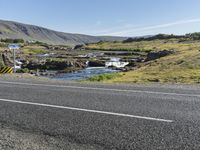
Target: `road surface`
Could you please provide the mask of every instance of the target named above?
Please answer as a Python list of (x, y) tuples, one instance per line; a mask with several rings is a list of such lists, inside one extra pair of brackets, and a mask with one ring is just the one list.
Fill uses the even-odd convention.
[[(18, 129), (22, 131), (40, 134), (43, 136), (55, 137), (63, 142), (77, 144), (81, 147), (71, 148), (74, 149), (98, 149), (118, 150), (139, 149), (157, 150), (155, 149), (200, 149), (200, 86), (176, 85), (121, 85), (85, 84), (65, 82), (29, 81), (0, 80), (0, 123)], [(71, 149), (61, 145), (56, 149)]]

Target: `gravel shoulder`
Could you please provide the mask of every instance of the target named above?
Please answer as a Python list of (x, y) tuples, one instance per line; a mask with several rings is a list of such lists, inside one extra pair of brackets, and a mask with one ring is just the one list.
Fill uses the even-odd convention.
[(19, 73), (17, 74), (0, 74), (0, 79), (5, 80), (21, 80), (19, 79), (28, 80), (42, 80), (40, 81), (44, 80), (42, 81), (48, 80), (50, 79), (43, 77), (37, 77), (37, 76), (26, 73), (20, 73), (22, 74)]

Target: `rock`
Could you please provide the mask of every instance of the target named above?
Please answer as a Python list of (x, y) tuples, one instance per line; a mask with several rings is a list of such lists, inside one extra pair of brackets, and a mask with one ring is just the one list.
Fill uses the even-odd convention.
[(2, 59), (4, 64), (7, 66), (13, 66), (13, 60), (11, 59), (12, 55), (11, 53), (6, 51), (7, 52), (5, 52), (1, 55), (1, 59)]
[(175, 53), (175, 51), (173, 50), (162, 50), (164, 51), (153, 52), (149, 52), (147, 55), (147, 57), (145, 61), (149, 61), (161, 58), (162, 57), (168, 56), (169, 55)]
[(89, 61), (88, 66), (91, 67), (104, 67), (105, 66), (105, 62), (104, 61), (100, 61), (98, 60), (96, 61)]
[(136, 65), (136, 63), (131, 61), (132, 62), (128, 62), (130, 63), (125, 67), (135, 67)]
[(82, 49), (84, 45), (82, 44), (78, 45), (77, 44), (74, 48), (74, 50), (81, 49)]
[(34, 61), (30, 62), (25, 66), (22, 67), (27, 68), (31, 70), (37, 70), (35, 69), (46, 70), (67, 70), (67, 69), (71, 70), (82, 69), (86, 67), (86, 62), (79, 60), (74, 59), (72, 60), (56, 61), (55, 60), (44, 62), (46, 63), (41, 63)]
[(3, 66), (4, 67), (5, 64), (4, 63), (3, 58), (1, 53), (0, 55), (0, 70)]

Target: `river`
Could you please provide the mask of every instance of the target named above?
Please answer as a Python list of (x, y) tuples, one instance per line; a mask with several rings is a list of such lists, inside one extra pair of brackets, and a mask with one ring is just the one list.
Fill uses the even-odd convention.
[(56, 76), (52, 77), (52, 79), (61, 80), (82, 80), (87, 78), (93, 76), (106, 73), (119, 72), (116, 70), (114, 70), (110, 68), (102, 67), (88, 67), (88, 68), (78, 71), (71, 73), (65, 73), (57, 74)]

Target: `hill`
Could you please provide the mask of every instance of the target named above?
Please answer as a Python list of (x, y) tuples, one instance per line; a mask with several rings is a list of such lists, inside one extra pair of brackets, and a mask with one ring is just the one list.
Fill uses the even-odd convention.
[(121, 41), (127, 39), (124, 37), (119, 37), (99, 36), (92, 36), (80, 34), (75, 34), (60, 32), (41, 27), (32, 25), (29, 25), (21, 23), (10, 21), (8, 21), (0, 20), (0, 39), (10, 38), (13, 39), (23, 39), (27, 41), (29, 40), (33, 40), (43, 42), (48, 44), (59, 45), (67, 45), (72, 46), (80, 44), (91, 43), (95, 43), (101, 41)]

